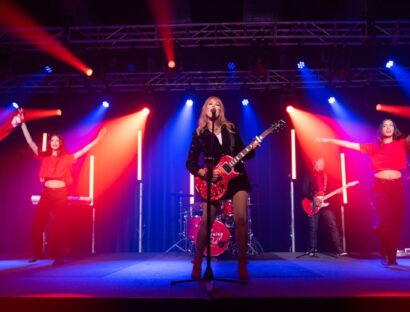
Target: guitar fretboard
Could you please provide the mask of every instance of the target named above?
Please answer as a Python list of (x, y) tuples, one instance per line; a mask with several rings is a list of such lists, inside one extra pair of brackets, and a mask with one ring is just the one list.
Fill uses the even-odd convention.
[[(256, 137), (256, 139), (260, 142), (268, 135), (276, 130), (281, 129), (285, 124), (286, 123), (282, 120), (278, 120), (280, 121), (275, 122), (272, 126), (265, 130), (263, 133)], [(251, 143), (247, 146), (232, 159), (229, 163), (230, 168), (232, 168), (248, 154), (252, 149), (252, 143)]]
[(232, 159), (229, 163), (229, 164), (231, 168), (233, 167), (247, 155), (252, 149), (252, 143), (246, 147)]

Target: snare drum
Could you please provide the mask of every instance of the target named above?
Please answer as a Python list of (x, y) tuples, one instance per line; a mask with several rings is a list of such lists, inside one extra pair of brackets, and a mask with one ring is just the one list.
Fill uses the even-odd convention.
[[(217, 256), (221, 254), (227, 250), (231, 241), (231, 236), (230, 232), (226, 226), (222, 222), (215, 220), (212, 227), (210, 235), (211, 252), (211, 256)], [(197, 216), (188, 219), (187, 228), (187, 237), (195, 244), (201, 221), (201, 217)], [(204, 255), (208, 254), (207, 253), (207, 248), (204, 249)]]

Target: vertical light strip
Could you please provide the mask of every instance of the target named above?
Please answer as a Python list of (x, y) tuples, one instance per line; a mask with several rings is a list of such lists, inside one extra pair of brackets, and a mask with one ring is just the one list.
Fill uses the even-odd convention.
[[(342, 182), (342, 186), (346, 186), (346, 178), (345, 161), (345, 157), (344, 153), (342, 153), (340, 154), (341, 164), (341, 168)], [(345, 187), (343, 190), (343, 203), (346, 204), (347, 204), (347, 190)]]
[(292, 179), (290, 182), (290, 187), (291, 191), (290, 196), (291, 194), (291, 231), (290, 235), (291, 239), (291, 252), (295, 252), (295, 223), (294, 204), (294, 182)]
[(291, 252), (295, 252), (295, 233), (294, 202), (294, 181), (292, 181), (296, 179), (296, 154), (295, 133), (295, 129), (291, 129), (291, 179), (290, 183), (291, 193), (291, 231), (290, 235), (291, 239)]
[(142, 180), (142, 134), (141, 130), (138, 130), (138, 142), (137, 161), (137, 180), (140, 181)]
[(94, 195), (94, 158), (95, 160), (94, 155), (90, 155), (90, 162), (89, 179), (89, 197), (91, 198), (91, 202), (90, 205), (93, 205)]
[(142, 212), (142, 202), (143, 196), (142, 198), (143, 190), (143, 185), (142, 181), (140, 181), (139, 186), (139, 204), (138, 221), (139, 219), (138, 228), (138, 252), (141, 253), (142, 253)]
[(142, 131), (138, 129), (137, 156), (137, 179), (139, 182), (139, 199), (138, 220), (138, 252), (141, 253), (142, 251), (142, 207), (143, 193), (142, 172)]
[(190, 175), (190, 190), (189, 194), (192, 195), (189, 200), (190, 204), (193, 204), (194, 202), (194, 177), (191, 173)]
[(91, 198), (90, 205), (91, 207), (92, 205), (92, 230), (91, 249), (91, 253), (94, 254), (96, 253), (95, 246), (95, 221), (96, 213), (94, 203), (94, 163), (94, 155), (90, 155), (90, 159), (89, 180), (89, 198)]
[(43, 133), (42, 144), (42, 152), (46, 152), (47, 148), (47, 133)]
[(291, 132), (291, 158), (292, 172), (291, 176), (292, 180), (295, 180), (296, 178), (296, 152), (295, 135), (295, 129), (292, 129)]

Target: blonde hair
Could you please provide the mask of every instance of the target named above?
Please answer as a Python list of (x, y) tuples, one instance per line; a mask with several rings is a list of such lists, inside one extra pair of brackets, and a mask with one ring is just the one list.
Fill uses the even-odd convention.
[(208, 125), (209, 119), (206, 113), (207, 113), (207, 107), (210, 101), (213, 100), (219, 103), (221, 107), (221, 109), (220, 113), (218, 117), (215, 121), (215, 124), (221, 126), (226, 125), (227, 128), (229, 132), (234, 133), (234, 129), (235, 127), (233, 123), (226, 119), (225, 114), (225, 109), (223, 104), (220, 98), (215, 96), (212, 96), (208, 97), (203, 105), (200, 116), (198, 122), (198, 126), (196, 130), (196, 131), (198, 135), (202, 134), (205, 129), (206, 129)]

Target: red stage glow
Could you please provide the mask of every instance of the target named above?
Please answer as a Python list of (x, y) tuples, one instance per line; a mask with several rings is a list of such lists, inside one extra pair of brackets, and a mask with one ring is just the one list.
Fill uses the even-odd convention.
[(86, 74), (91, 69), (81, 61), (58, 41), (46, 31), (31, 17), (15, 4), (6, 0), (2, 2), (2, 7), (0, 11), (0, 25), (2, 25), (17, 37), (26, 42), (36, 47), (46, 53)]
[(292, 107), (292, 109), (289, 113), (290, 116), (295, 129), (297, 141), (299, 142), (301, 152), (304, 158), (305, 165), (309, 168), (312, 167), (312, 161), (322, 156), (326, 161), (326, 168), (330, 175), (333, 175), (334, 179), (340, 179), (340, 171), (339, 148), (335, 145), (314, 142), (316, 138), (323, 137), (338, 138), (333, 129), (336, 125), (333, 127), (332, 120), (329, 120), (322, 116), (312, 114)]
[[(145, 124), (148, 116), (141, 111), (133, 114), (112, 120), (104, 124), (108, 131), (104, 137), (89, 153), (95, 156), (95, 168), (94, 179), (95, 183), (94, 190), (94, 199), (110, 190), (112, 185), (126, 172), (130, 170), (135, 170), (135, 178), (138, 174), (138, 168), (133, 168), (133, 162), (137, 160), (138, 156), (138, 134), (141, 130), (141, 137), (143, 142)], [(89, 178), (88, 160), (81, 168), (76, 189), (76, 194), (86, 194), (88, 190)]]
[(31, 294), (19, 296), (17, 297), (24, 298), (95, 298), (95, 296), (87, 294), (75, 293), (40, 293), (38, 294)]

